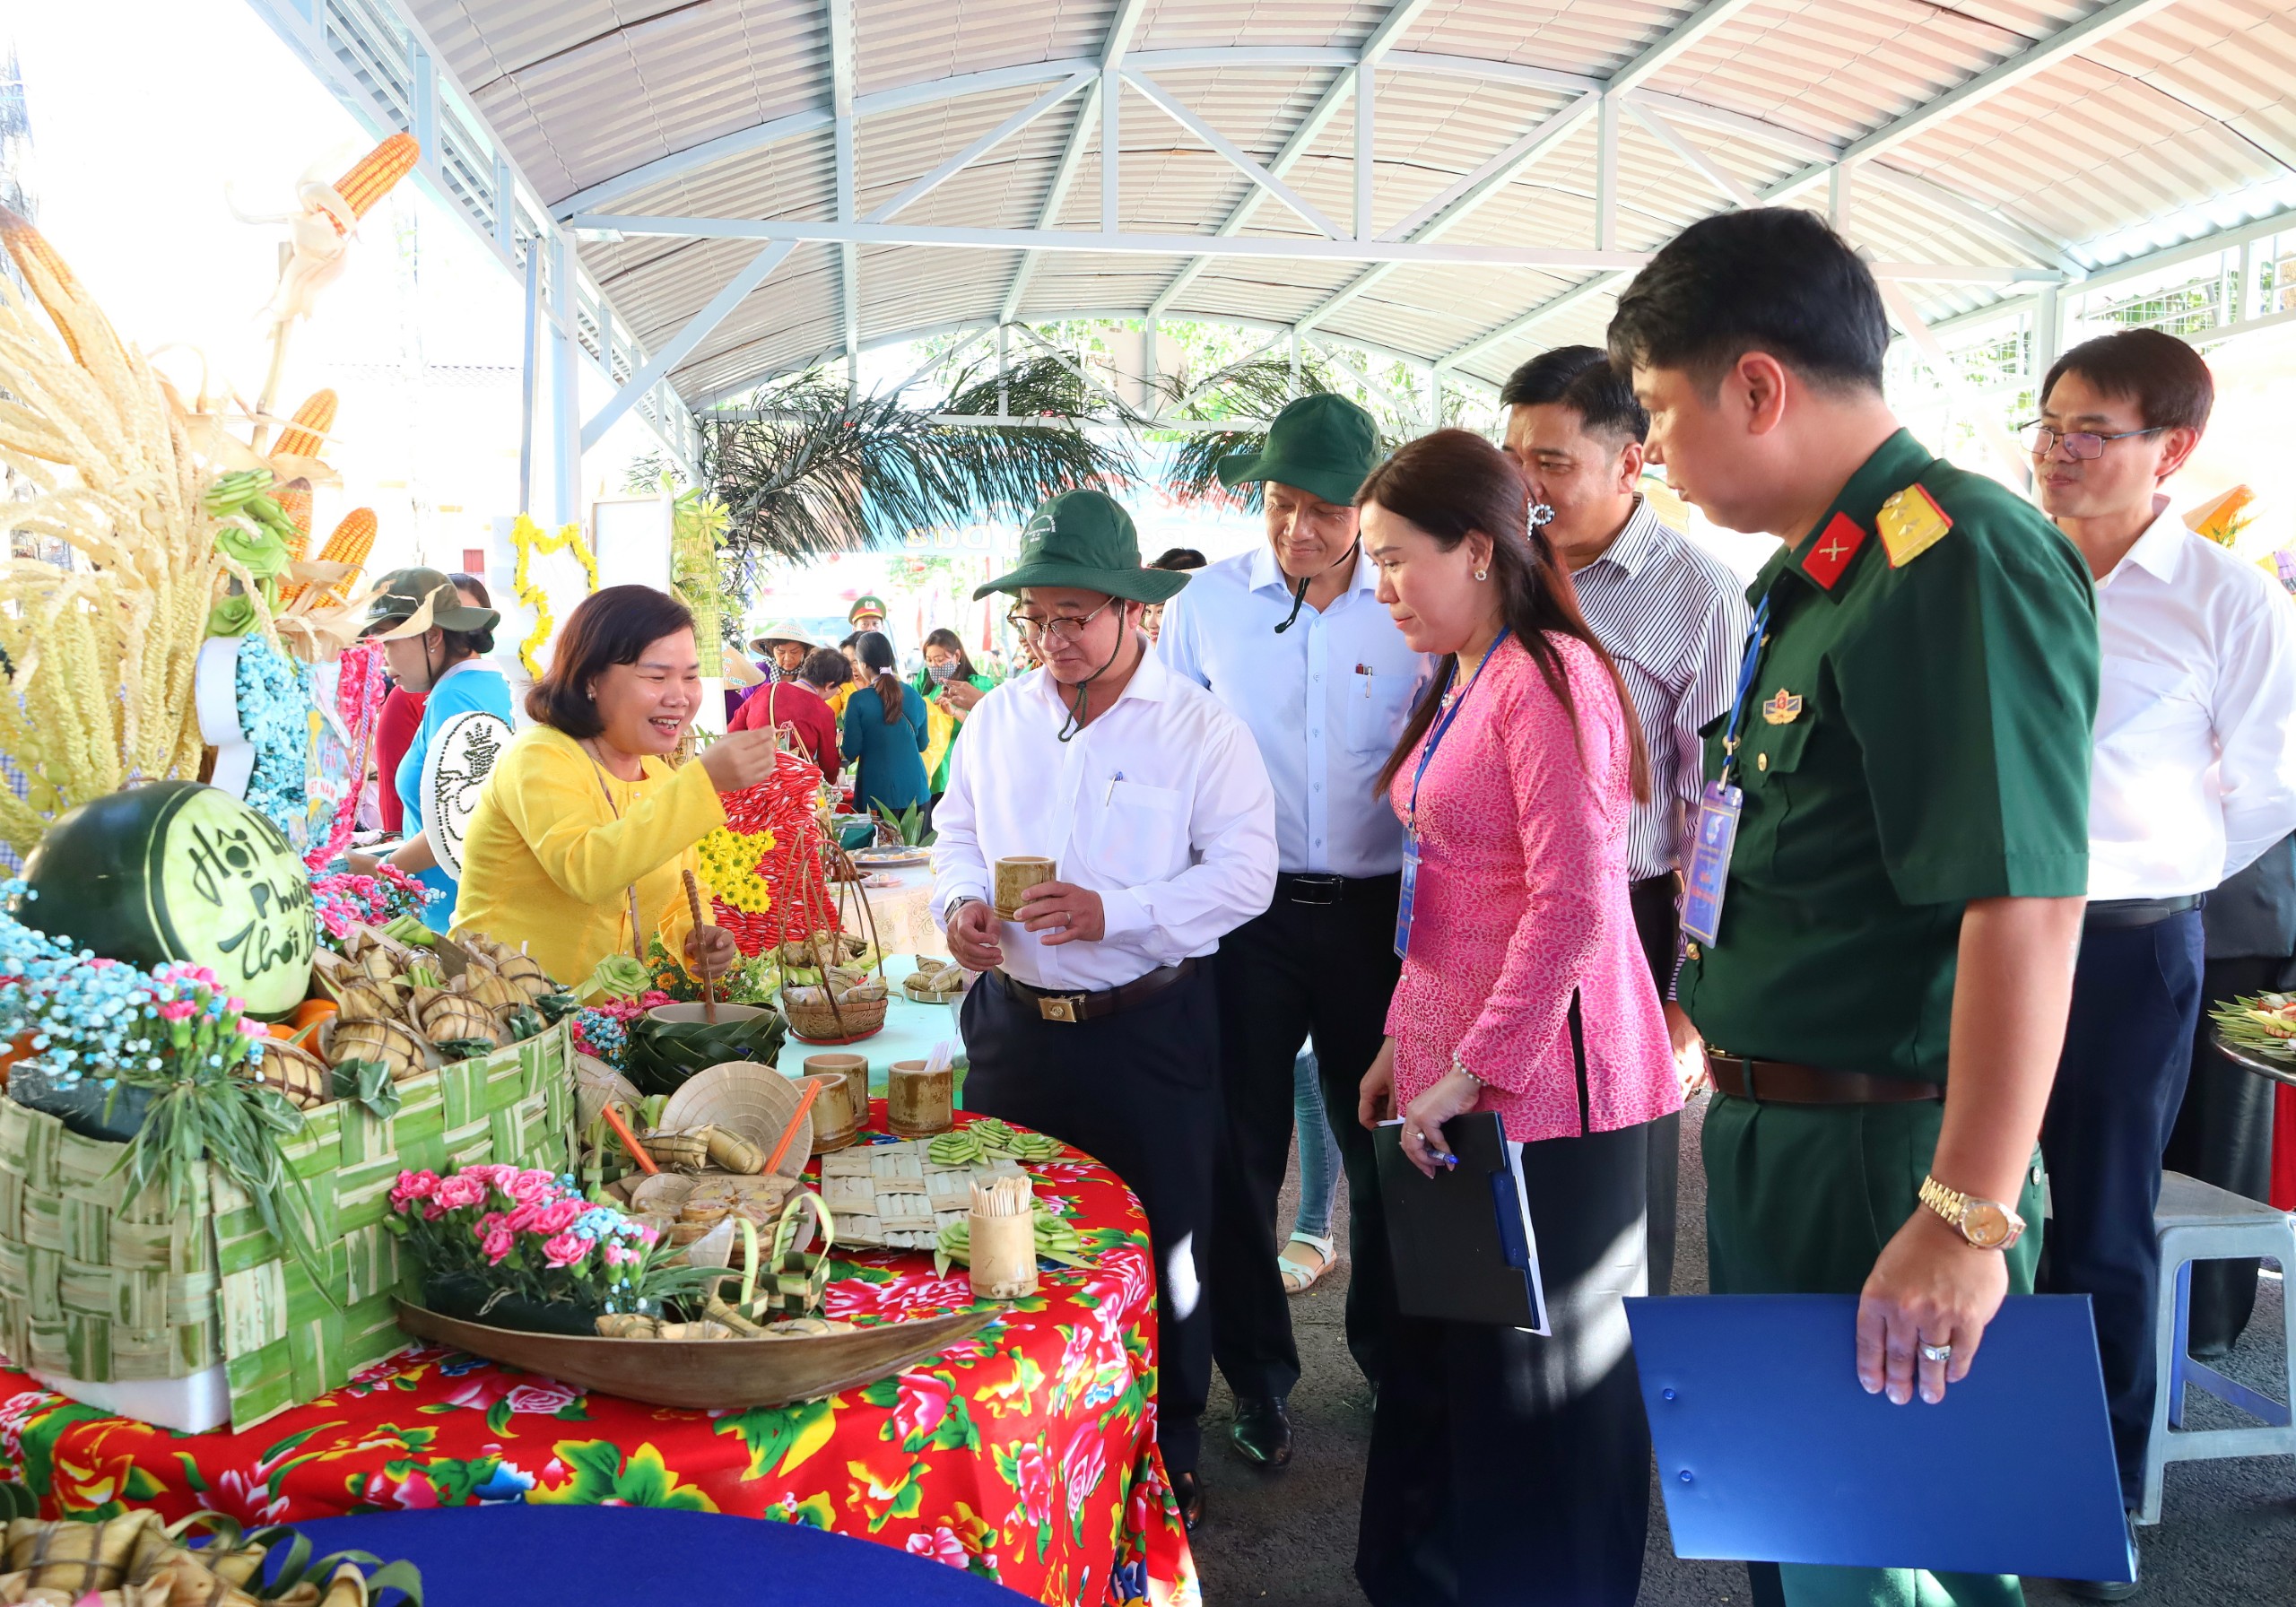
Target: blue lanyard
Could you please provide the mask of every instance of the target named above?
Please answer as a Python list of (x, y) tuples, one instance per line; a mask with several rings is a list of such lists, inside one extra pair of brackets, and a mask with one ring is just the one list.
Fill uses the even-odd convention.
[(1753, 613), (1743, 651), (1738, 682), (1724, 746), (1725, 756), (1718, 778), (1726, 785), (1734, 767), (1738, 732), (1745, 712), (1746, 700), (1753, 685), (1759, 667), (1759, 657), (1770, 607), (1770, 597), (1766, 593)]
[[(1465, 704), (1480, 677), (1509, 634), (1511, 627), (1503, 627), (1483, 655), (1474, 676), (1435, 727), (1422, 752), (1414, 775), (1406, 822), (1407, 828), (1415, 835), (1416, 805), (1422, 780), (1449, 725)], [(1452, 673), (1456, 674), (1456, 656)]]

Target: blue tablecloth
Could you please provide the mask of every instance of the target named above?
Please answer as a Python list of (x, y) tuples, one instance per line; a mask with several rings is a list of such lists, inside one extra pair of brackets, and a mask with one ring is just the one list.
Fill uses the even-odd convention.
[(631, 1607), (631, 1603), (679, 1601), (749, 1607), (857, 1607), (857, 1603), (899, 1603), (904, 1607), (992, 1607), (1017, 1600), (1010, 1591), (964, 1571), (890, 1547), (791, 1524), (669, 1509), (508, 1504), (307, 1521), (294, 1525), (321, 1555), (362, 1550), (386, 1561), (405, 1558), (422, 1570), (425, 1607), (507, 1607), (547, 1601), (554, 1607)]
[(876, 1035), (846, 1047), (806, 1044), (792, 1035), (787, 1038), (776, 1064), (784, 1075), (793, 1078), (804, 1075), (803, 1063), (809, 1055), (845, 1052), (868, 1057), (872, 1092), (882, 1095), (886, 1091), (889, 1067), (895, 1060), (928, 1059), (938, 1041), (948, 1039), (955, 1046), (956, 1064), (961, 1069), (966, 1064), (956, 1005), (922, 1003), (909, 998), (900, 990), (900, 979), (915, 969), (913, 955), (888, 956), (883, 970), (892, 991), (883, 1028)]

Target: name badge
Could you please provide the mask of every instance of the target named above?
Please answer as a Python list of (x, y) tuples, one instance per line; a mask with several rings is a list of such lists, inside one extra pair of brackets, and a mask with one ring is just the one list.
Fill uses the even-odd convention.
[(1683, 930), (1692, 938), (1709, 944), (1718, 942), (1718, 922), (1743, 803), (1743, 790), (1721, 781), (1709, 781), (1702, 791), (1693, 848), (1686, 878), (1682, 919)]
[(1399, 960), (1406, 958), (1411, 930), (1417, 878), (1421, 864), (1419, 847), (1415, 833), (1406, 831), (1400, 875), (1398, 904), (1393, 949)]

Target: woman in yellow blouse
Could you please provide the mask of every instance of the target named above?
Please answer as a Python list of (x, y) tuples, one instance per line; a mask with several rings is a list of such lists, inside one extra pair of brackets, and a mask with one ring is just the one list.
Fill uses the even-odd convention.
[(526, 950), (552, 978), (578, 987), (604, 958), (632, 952), (654, 934), (696, 975), (723, 973), (738, 956), (732, 934), (714, 925), (693, 928), (681, 873), (699, 867), (694, 845), (726, 820), (718, 795), (761, 782), (773, 769), (774, 733), (736, 732), (715, 741), (700, 759), (673, 770), (665, 761), (691, 727), (704, 692), (691, 612), (663, 591), (622, 585), (587, 596), (556, 635), (552, 666), (526, 697), (526, 713), (539, 724), (515, 739), (487, 781), (465, 835), (465, 868), (452, 924)]

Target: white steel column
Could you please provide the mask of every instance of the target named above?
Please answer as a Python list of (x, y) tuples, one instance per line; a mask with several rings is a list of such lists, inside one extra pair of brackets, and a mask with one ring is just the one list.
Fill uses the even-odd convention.
[[(827, 0), (833, 136), (835, 198), (839, 221), (850, 223), (856, 220), (855, 179), (854, 51), (852, 0)], [(860, 300), (857, 244), (839, 245), (840, 316), (849, 395), (857, 392), (860, 337)]]
[(1373, 238), (1373, 184), (1375, 174), (1376, 119), (1376, 65), (1359, 65), (1352, 75), (1355, 99), (1353, 177), (1354, 185), (1353, 220), (1355, 237), (1361, 241)]
[(545, 242), (536, 241), (534, 248), (550, 250), (551, 313), (552, 323), (552, 438), (554, 524), (562, 525), (581, 520), (580, 485), (582, 439), (578, 405), (578, 363), (581, 357), (578, 329), (577, 258), (571, 233), (552, 228)]

